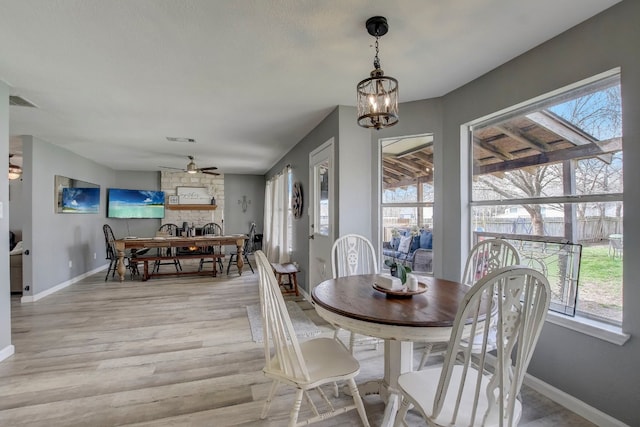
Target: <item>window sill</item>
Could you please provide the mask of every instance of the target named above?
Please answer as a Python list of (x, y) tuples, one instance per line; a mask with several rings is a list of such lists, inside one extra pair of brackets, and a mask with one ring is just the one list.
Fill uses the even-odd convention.
[(608, 324), (583, 317), (578, 316), (574, 317), (569, 317), (556, 313), (550, 311), (546, 320), (551, 323), (606, 341), (620, 346), (624, 345), (630, 338), (630, 334), (624, 333), (620, 327)]

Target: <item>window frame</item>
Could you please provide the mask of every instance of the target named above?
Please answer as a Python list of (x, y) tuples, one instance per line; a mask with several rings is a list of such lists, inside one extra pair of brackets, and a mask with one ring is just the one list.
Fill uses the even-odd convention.
[[(485, 206), (494, 206), (505, 209), (526, 204), (547, 205), (560, 203), (564, 204), (585, 203), (620, 202), (624, 203), (624, 191), (604, 194), (576, 194), (550, 197), (516, 198), (497, 200), (473, 200), (473, 158), (473, 129), (480, 126), (484, 127), (532, 112), (556, 102), (575, 98), (575, 90), (580, 88), (595, 87), (600, 84), (605, 84), (612, 79), (618, 79), (618, 85), (622, 85), (621, 71), (619, 67), (611, 70), (516, 105), (470, 122), (462, 126), (463, 147), (466, 147), (468, 164), (467, 189), (469, 235), (461, 237), (468, 240), (468, 244), (473, 244), (473, 212), (474, 208)], [(623, 345), (631, 336), (622, 331), (622, 322), (618, 325), (604, 320), (591, 318), (586, 313), (578, 311), (574, 317), (549, 310), (547, 320), (552, 323), (605, 340), (618, 345)], [(622, 179), (624, 190), (624, 171)], [(625, 285), (623, 280), (622, 287), (622, 293)], [(623, 314), (625, 309), (624, 304), (622, 308)]]

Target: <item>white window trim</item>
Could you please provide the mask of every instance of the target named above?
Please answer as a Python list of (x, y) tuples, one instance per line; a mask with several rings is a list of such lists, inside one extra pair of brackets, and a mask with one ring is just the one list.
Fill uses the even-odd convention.
[[(471, 171), (472, 145), (472, 134), (474, 126), (483, 125), (498, 119), (502, 120), (509, 115), (518, 114), (524, 108), (529, 108), (538, 103), (546, 103), (555, 96), (561, 95), (579, 87), (583, 87), (597, 81), (616, 76), (621, 79), (621, 68), (617, 67), (610, 70), (548, 93), (520, 103), (475, 120), (461, 126), (461, 140), (466, 145), (469, 156), (468, 160), (469, 164), (467, 171)], [(559, 326), (621, 346), (625, 344), (630, 338), (630, 334), (623, 332), (622, 327), (578, 315), (571, 317), (548, 309), (546, 321)], [(471, 184), (468, 189), (469, 212), (476, 206), (494, 205), (501, 206), (520, 205), (524, 203), (543, 204), (550, 202), (572, 203), (585, 202), (602, 202), (623, 201), (623, 193), (617, 193), (586, 195), (575, 195), (550, 197), (497, 200), (491, 200), (473, 201)], [(623, 281), (623, 290), (625, 285)]]
[(621, 346), (625, 344), (630, 338), (630, 334), (624, 332), (620, 326), (611, 325), (606, 323), (580, 316), (571, 317), (558, 313), (549, 310), (546, 321), (553, 324), (564, 327), (571, 330)]

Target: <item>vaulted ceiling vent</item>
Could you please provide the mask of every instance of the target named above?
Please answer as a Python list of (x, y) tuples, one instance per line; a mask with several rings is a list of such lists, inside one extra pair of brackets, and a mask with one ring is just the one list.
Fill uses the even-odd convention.
[(38, 108), (37, 106), (24, 98), (14, 95), (10, 95), (10, 106), (16, 106), (34, 108)]

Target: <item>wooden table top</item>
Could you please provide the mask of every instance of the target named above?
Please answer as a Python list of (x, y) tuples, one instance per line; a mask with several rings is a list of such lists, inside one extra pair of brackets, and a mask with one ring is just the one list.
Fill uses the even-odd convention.
[(427, 285), (427, 292), (407, 298), (393, 298), (373, 288), (376, 275), (359, 275), (328, 280), (321, 283), (312, 290), (312, 299), (318, 305), (329, 311), (358, 320), (397, 326), (428, 327), (449, 327), (453, 326), (458, 308), (470, 286), (456, 282), (428, 277), (420, 277), (419, 281)]
[(115, 240), (116, 247), (127, 248), (158, 247), (177, 247), (200, 246), (211, 246), (219, 244), (228, 245), (235, 244), (241, 246), (248, 236), (239, 234), (237, 235), (211, 236), (197, 236), (187, 237), (173, 236), (145, 237), (127, 238)]

